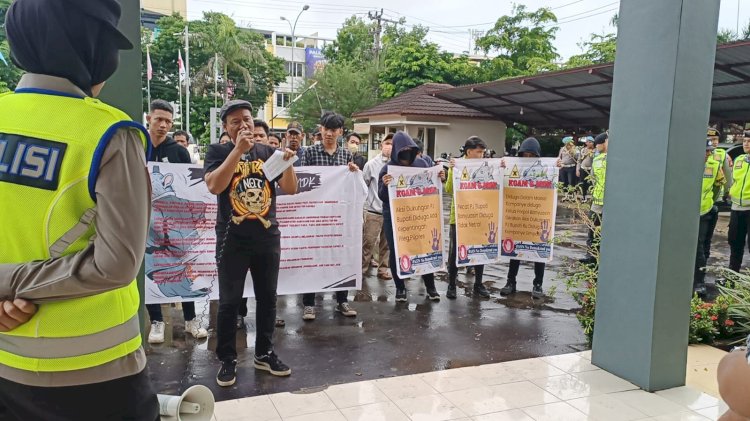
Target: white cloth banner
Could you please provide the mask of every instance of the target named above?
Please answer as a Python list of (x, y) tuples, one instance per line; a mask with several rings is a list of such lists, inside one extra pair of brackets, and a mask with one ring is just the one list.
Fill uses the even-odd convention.
[[(278, 286), (278, 295), (312, 292), (361, 289), (362, 210), (366, 194), (366, 188), (360, 172), (353, 173), (344, 166), (334, 167), (296, 167), (299, 189), (297, 195), (281, 195), (277, 197), (276, 215), (281, 233), (281, 256)], [(215, 222), (217, 210), (216, 197), (208, 191), (203, 179), (203, 168), (188, 164), (149, 163), (152, 187), (152, 219), (148, 237), (145, 261), (146, 273), (146, 304), (217, 299), (219, 292), (215, 258), (216, 248)], [(244, 297), (253, 296), (252, 279), (248, 272)]]

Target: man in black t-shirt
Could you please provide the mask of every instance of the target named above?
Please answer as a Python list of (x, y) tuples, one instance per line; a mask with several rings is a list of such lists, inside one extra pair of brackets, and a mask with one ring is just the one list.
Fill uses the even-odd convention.
[[(256, 334), (254, 367), (278, 376), (288, 376), (292, 370), (280, 361), (273, 350), (272, 339), (276, 314), (276, 295), (280, 258), (280, 233), (276, 219), (276, 184), (288, 194), (295, 194), (297, 190), (297, 178), (291, 165), (277, 179), (267, 180), (262, 168), (263, 163), (274, 154), (275, 149), (263, 144), (254, 142), (252, 107), (248, 101), (233, 100), (224, 104), (220, 113), (223, 127), (233, 141), (222, 144), (211, 144), (207, 151), (205, 161), (205, 181), (209, 191), (217, 196), (218, 207), (217, 222), (217, 232), (224, 232), (223, 238), (217, 238), (217, 260), (220, 294), (217, 327), (217, 341), (216, 354), (223, 364), (217, 376), (217, 383), (221, 386), (230, 386), (235, 383), (237, 358), (236, 343), (236, 317), (242, 298), (246, 275), (249, 269), (252, 276), (256, 303)], [(295, 153), (287, 149), (284, 153), (284, 159), (289, 160)]]

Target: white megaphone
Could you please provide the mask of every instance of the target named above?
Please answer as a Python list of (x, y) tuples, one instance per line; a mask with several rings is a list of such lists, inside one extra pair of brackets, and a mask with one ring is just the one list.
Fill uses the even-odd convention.
[(163, 395), (157, 395), (160, 407), (161, 421), (209, 421), (213, 418), (215, 401), (213, 394), (206, 386), (198, 385), (194, 385), (186, 390), (181, 396)]

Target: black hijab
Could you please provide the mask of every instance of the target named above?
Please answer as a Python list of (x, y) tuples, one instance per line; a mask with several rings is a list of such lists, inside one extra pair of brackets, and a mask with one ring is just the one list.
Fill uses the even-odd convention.
[(114, 0), (16, 0), (10, 7), (6, 15), (6, 31), (10, 47), (12, 61), (19, 67), (28, 72), (61, 77), (69, 80), (90, 96), (92, 86), (105, 81), (115, 72), (119, 63), (119, 49), (132, 49), (132, 44), (117, 29), (120, 13), (119, 3)]

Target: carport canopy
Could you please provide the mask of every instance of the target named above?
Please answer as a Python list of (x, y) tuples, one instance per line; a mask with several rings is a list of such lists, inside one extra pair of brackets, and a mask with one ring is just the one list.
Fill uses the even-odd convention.
[[(518, 123), (537, 128), (577, 128), (600, 129), (608, 127), (609, 121), (614, 65), (610, 63), (513, 78), (434, 91), (433, 96), (477, 110), (493, 116), (507, 124)], [(742, 41), (717, 46), (710, 116), (710, 122), (723, 122), (744, 123), (750, 119), (750, 41)], [(644, 57), (644, 66), (648, 66), (648, 59)]]

